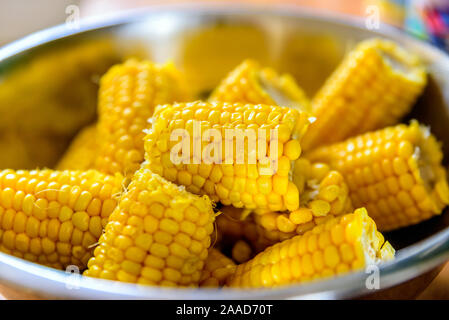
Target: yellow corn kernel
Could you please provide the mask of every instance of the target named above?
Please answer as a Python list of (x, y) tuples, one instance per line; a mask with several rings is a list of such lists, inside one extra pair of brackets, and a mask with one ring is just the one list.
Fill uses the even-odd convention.
[(296, 140), (292, 140), (287, 143), (286, 143), (285, 147), (283, 151), (284, 155), (288, 157), (289, 160), (293, 161), (299, 158), (299, 157), (301, 153), (301, 148), (300, 143)]
[(295, 224), (297, 224), (297, 225), (306, 223), (312, 220), (313, 218), (313, 213), (310, 209), (306, 208), (301, 208), (297, 210), (290, 213), (289, 219)]
[[(166, 286), (195, 286), (199, 284), (202, 269), (207, 256), (211, 240), (210, 236), (213, 230), (214, 214), (211, 201), (206, 197), (198, 197), (171, 183), (143, 167), (136, 172), (127, 190), (122, 196), (118, 205), (110, 217), (104, 233), (99, 240), (99, 244), (84, 275), (128, 282)], [(108, 274), (103, 274), (103, 270), (109, 270)], [(143, 208), (136, 211), (136, 207)], [(127, 219), (120, 219), (121, 215)]]
[[(355, 207), (365, 206), (378, 226), (379, 230), (387, 231), (418, 223), (440, 213), (449, 202), (449, 191), (446, 176), (446, 171), (441, 164), (443, 156), (440, 145), (426, 127), (420, 126), (418, 122), (413, 121), (408, 125), (402, 124), (369, 133), (349, 139), (343, 142), (319, 148), (307, 153), (306, 157), (312, 160), (325, 162), (343, 174), (348, 182), (349, 195)], [(379, 157), (374, 157), (377, 151), (382, 148), (387, 151)], [(376, 173), (377, 168), (383, 168), (383, 174)]]
[(370, 39), (359, 44), (351, 51), (318, 92), (311, 103), (312, 107), (312, 112), (316, 120), (310, 127), (302, 142), (303, 149), (307, 151), (322, 145), (338, 142), (350, 137), (397, 123), (405, 114), (409, 112), (416, 99), (423, 90), (427, 82), (425, 68), (416, 56), (390, 41), (382, 39)]
[(329, 203), (323, 200), (314, 200), (310, 202), (310, 208), (313, 214), (313, 215), (318, 217), (327, 215), (329, 213), (330, 209), (331, 208)]
[[(21, 171), (8, 171), (8, 175), (0, 181), (0, 212), (5, 212), (0, 215), (0, 239), (4, 246), (9, 249), (9, 253), (15, 255), (22, 253), (23, 257), (50, 266), (57, 266), (63, 268), (74, 264), (81, 269), (85, 269), (87, 260), (92, 254), (92, 246), (100, 237), (103, 227), (101, 220), (98, 216), (84, 211), (90, 203), (98, 201), (100, 206), (108, 201), (116, 205), (116, 196), (121, 192), (123, 180), (122, 175), (109, 176), (94, 170), (80, 171), (56, 171), (46, 170)], [(91, 191), (94, 186), (107, 187), (110, 191), (108, 197), (102, 200), (93, 197)], [(18, 203), (12, 208), (10, 204), (13, 199), (17, 199), (17, 194), (23, 199), (22, 204)], [(6, 171), (0, 171), (0, 176)]]
[[(236, 267), (235, 272), (228, 278), (227, 285), (231, 287), (248, 288), (266, 287), (270, 288), (288, 284), (299, 283), (324, 278), (336, 274), (344, 273), (361, 269), (368, 265), (394, 258), (394, 251), (391, 247), (376, 230), (376, 226), (373, 220), (369, 218), (367, 212), (363, 207), (350, 214), (330, 219), (324, 226), (318, 226), (302, 235), (297, 236), (269, 247), (249, 261)], [(326, 238), (331, 239), (330, 235), (335, 228), (340, 228), (351, 236), (345, 235), (340, 242), (327, 242), (324, 247), (317, 245), (317, 239)]]
[(243, 263), (247, 261), (251, 258), (252, 254), (252, 250), (250, 246), (247, 242), (242, 240), (238, 240), (234, 245), (232, 249), (232, 259), (238, 263)]
[[(144, 152), (143, 139), (146, 134), (142, 131), (148, 127), (147, 119), (152, 116), (155, 106), (176, 101), (183, 101), (186, 95), (181, 78), (177, 71), (172, 64), (168, 64), (160, 66), (147, 61), (139, 61), (132, 59), (122, 64), (113, 66), (102, 78), (100, 84), (98, 108), (99, 117), (97, 127), (98, 146), (95, 168), (103, 172), (110, 173), (119, 172), (130, 178), (139, 167), (144, 158)], [(157, 144), (163, 150), (165, 141), (161, 139)]]
[[(304, 92), (296, 83), (293, 77), (288, 74), (279, 75), (276, 71), (270, 68), (263, 68), (254, 60), (247, 59), (239, 65), (227, 75), (213, 92), (208, 100), (215, 101), (233, 103), (242, 103), (259, 104), (276, 105), (290, 107), (305, 111), (309, 111), (309, 101)], [(264, 124), (268, 118), (268, 113), (258, 113), (253, 119), (260, 125)]]

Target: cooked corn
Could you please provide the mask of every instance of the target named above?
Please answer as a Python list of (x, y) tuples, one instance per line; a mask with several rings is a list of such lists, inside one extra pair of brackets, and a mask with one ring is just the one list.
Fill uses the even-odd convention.
[(213, 92), (210, 97), (210, 101), (218, 101), (232, 103), (240, 103), (261, 104), (285, 106), (297, 108), (305, 111), (309, 111), (309, 101), (302, 89), (296, 83), (293, 77), (288, 74), (279, 75), (276, 71), (270, 68), (262, 68), (256, 61), (248, 59), (235, 68), (220, 84)]
[(394, 250), (388, 242), (384, 242), (384, 237), (377, 231), (374, 221), (368, 215), (364, 208), (359, 208), (354, 213), (334, 218), (323, 224), (317, 226), (303, 235), (300, 235), (276, 244), (268, 248), (246, 263), (237, 266), (235, 273), (228, 279), (228, 285), (232, 287), (254, 288), (261, 287), (273, 287), (325, 278), (346, 273), (351, 271), (360, 270), (369, 265), (394, 258)]
[[(187, 190), (196, 194), (207, 194), (215, 201), (219, 201), (223, 204), (250, 209), (295, 210), (299, 207), (299, 196), (298, 189), (289, 178), (291, 162), (299, 158), (301, 151), (299, 139), (306, 129), (308, 122), (306, 114), (295, 109), (273, 106), (218, 103), (193, 102), (159, 106), (152, 119), (152, 126), (145, 140), (146, 158), (152, 171), (178, 184), (186, 186)], [(215, 139), (209, 143), (201, 143), (208, 137)], [(251, 147), (250, 140), (258, 144)], [(179, 129), (183, 132), (178, 137)]]
[(253, 244), (257, 243), (259, 237), (254, 223), (251, 216), (246, 217), (247, 210), (230, 206), (224, 206), (220, 208), (221, 214), (217, 216), (216, 221), (217, 240), (215, 246), (218, 247), (228, 247), (232, 248), (238, 240), (244, 239)]
[(0, 251), (35, 262), (61, 269), (73, 264), (83, 270), (92, 254), (93, 247), (99, 238), (110, 214), (116, 206), (116, 197), (120, 193), (123, 177), (118, 174), (114, 176), (105, 175), (94, 170), (84, 171), (64, 171), (42, 170), (24, 171), (2, 170), (0, 174)]
[(293, 181), (298, 186), (300, 194), (300, 208), (292, 212), (273, 212), (259, 209), (250, 214), (245, 210), (229, 207), (220, 208), (223, 213), (217, 218), (217, 226), (220, 242), (233, 243), (240, 239), (246, 239), (257, 252), (277, 242), (285, 240), (297, 235), (303, 234), (318, 224), (323, 223), (332, 218), (352, 211), (352, 205), (348, 193), (348, 188), (342, 176), (338, 171), (332, 170), (328, 165), (320, 163), (311, 164), (308, 160), (301, 158), (295, 162), (293, 173)]
[(232, 249), (232, 259), (238, 263), (243, 263), (247, 261), (252, 257), (253, 251), (251, 247), (246, 241), (242, 240), (238, 240), (234, 245)]
[(268, 244), (272, 244), (304, 233), (319, 224), (323, 223), (332, 218), (352, 211), (352, 205), (348, 193), (348, 187), (345, 182), (343, 176), (337, 171), (330, 169), (328, 165), (320, 163), (311, 164), (308, 160), (301, 158), (295, 162), (293, 173), (293, 180), (298, 187), (300, 194), (300, 208), (291, 212), (267, 212), (263, 210), (255, 210), (254, 221), (257, 226), (257, 233), (259, 236), (258, 243), (263, 245), (255, 248), (262, 248)]
[(210, 236), (213, 230), (214, 214), (211, 201), (206, 197), (199, 197), (186, 192), (183, 187), (179, 187), (169, 182), (147, 169), (143, 168), (136, 172), (126, 192), (122, 196), (119, 204), (110, 217), (104, 233), (99, 240), (99, 245), (95, 248), (94, 257), (89, 260), (88, 267), (84, 274), (92, 277), (151, 285), (172, 286), (197, 286), (200, 280), (201, 272), (208, 255), (208, 249), (211, 243)]
[(328, 165), (320, 163), (311, 164), (307, 159), (301, 158), (295, 162), (293, 173), (293, 181), (298, 186), (300, 194), (300, 208), (292, 212), (275, 212), (257, 209), (253, 211), (224, 206), (220, 209), (223, 213), (217, 218), (218, 244), (234, 246), (238, 240), (244, 239), (250, 243), (253, 249), (258, 253), (273, 244), (290, 238), (294, 236), (303, 234), (317, 225), (325, 222), (332, 218), (353, 211), (348, 189), (343, 177), (338, 171), (332, 170)]
[(147, 119), (152, 116), (155, 106), (162, 104), (183, 100), (185, 95), (183, 85), (177, 72), (172, 64), (160, 66), (147, 61), (128, 60), (123, 64), (113, 66), (102, 78), (100, 85), (98, 110), (99, 116), (98, 122), (99, 152), (96, 163), (96, 168), (102, 172), (111, 173), (119, 172), (131, 178), (133, 173), (139, 168), (144, 157), (143, 130), (148, 127)]
[(417, 57), (391, 41), (379, 39), (373, 39), (362, 42), (352, 51), (348, 55), (327, 81), (312, 101), (312, 112), (316, 118), (316, 122), (312, 123), (303, 141), (303, 150), (309, 150), (323, 144), (328, 144), (340, 141), (352, 136), (394, 124), (409, 111), (426, 84), (426, 71)]
[(222, 287), (226, 282), (229, 277), (234, 273), (236, 265), (231, 259), (227, 257), (218, 250), (213, 248), (209, 250), (209, 254), (205, 262), (204, 268), (201, 274), (200, 287)]
[(402, 124), (355, 137), (343, 142), (317, 149), (307, 154), (310, 160), (327, 162), (343, 174), (350, 190), (350, 196), (354, 207), (365, 206), (381, 231), (391, 230), (420, 222), (433, 216), (441, 213), (443, 208), (449, 203), (449, 189), (446, 178), (446, 170), (441, 164), (443, 156), (440, 145), (426, 127), (420, 125), (415, 120), (409, 125)]
[(85, 128), (74, 138), (69, 147), (59, 162), (56, 167), (57, 170), (85, 170), (93, 168), (95, 163), (97, 152), (96, 130), (96, 125), (92, 125)]

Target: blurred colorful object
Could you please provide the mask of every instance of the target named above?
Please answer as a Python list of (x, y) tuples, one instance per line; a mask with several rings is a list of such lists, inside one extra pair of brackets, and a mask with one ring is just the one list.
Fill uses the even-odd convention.
[(449, 0), (379, 0), (375, 2), (382, 10), (384, 20), (390, 23), (401, 26), (408, 32), (417, 37), (430, 42), (442, 49), (449, 51)]
[(446, 0), (420, 1), (415, 0), (408, 10), (408, 18), (405, 22), (405, 28), (413, 34), (431, 42), (442, 49), (449, 50), (449, 1)]

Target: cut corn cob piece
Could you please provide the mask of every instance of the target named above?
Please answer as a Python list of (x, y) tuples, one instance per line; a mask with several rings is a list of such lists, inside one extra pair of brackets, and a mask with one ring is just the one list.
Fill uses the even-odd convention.
[(119, 204), (112, 214), (92, 258), (88, 261), (88, 269), (84, 274), (88, 276), (120, 281), (151, 285), (170, 286), (197, 286), (200, 280), (201, 272), (208, 255), (208, 249), (211, 243), (211, 234), (213, 230), (214, 214), (211, 202), (207, 196), (201, 197), (186, 192), (184, 187), (179, 187), (154, 174), (149, 170), (142, 168), (136, 172), (126, 192), (122, 196)]
[(426, 84), (426, 70), (417, 57), (390, 41), (379, 39), (371, 39), (361, 43), (351, 52), (347, 56), (326, 82), (312, 101), (312, 112), (316, 119), (311, 125), (303, 140), (303, 150), (310, 150), (320, 145), (334, 143), (356, 135), (395, 124), (409, 111)]
[(152, 116), (155, 106), (176, 101), (183, 101), (186, 95), (181, 78), (172, 64), (160, 66), (147, 61), (128, 60), (123, 64), (113, 66), (102, 78), (100, 85), (98, 110), (99, 116), (97, 128), (98, 134), (99, 152), (96, 163), (96, 168), (102, 172), (111, 173), (119, 172), (130, 178), (135, 171), (139, 168), (144, 156), (143, 130), (148, 127), (147, 120)]
[(96, 125), (92, 125), (85, 128), (74, 138), (69, 147), (57, 165), (55, 170), (82, 170), (93, 169), (95, 162), (97, 153), (96, 130)]
[(269, 246), (297, 235), (303, 234), (317, 225), (323, 223), (337, 216), (353, 211), (348, 189), (343, 177), (338, 171), (332, 170), (328, 165), (320, 163), (311, 164), (307, 159), (301, 158), (295, 162), (293, 173), (293, 180), (298, 187), (300, 194), (300, 208), (291, 212), (273, 212), (265, 210), (256, 209), (249, 216), (246, 210), (229, 207), (222, 208), (223, 214), (217, 218), (217, 228), (220, 235), (219, 242), (235, 242), (241, 239), (247, 240), (257, 253)]
[(332, 170), (328, 165), (320, 163), (311, 164), (307, 159), (301, 158), (295, 162), (293, 173), (293, 180), (298, 187), (300, 194), (300, 208), (292, 212), (274, 212), (263, 210), (254, 210), (249, 216), (245, 210), (228, 207), (220, 208), (224, 212), (217, 218), (217, 228), (220, 235), (220, 241), (229, 242), (235, 242), (241, 239), (247, 240), (257, 253), (269, 246), (297, 235), (303, 234), (317, 225), (325, 222), (332, 218), (353, 211), (348, 189), (343, 177), (338, 171)]
[(227, 280), (235, 271), (236, 265), (232, 260), (223, 254), (218, 250), (214, 248), (209, 250), (209, 254), (205, 262), (204, 268), (201, 274), (200, 287), (221, 287), (226, 284)]
[(31, 261), (61, 269), (73, 264), (79, 268), (84, 269), (93, 251), (93, 247), (100, 237), (107, 220), (117, 203), (116, 198), (121, 191), (123, 177), (119, 174), (111, 176), (100, 173), (94, 170), (84, 171), (64, 171), (42, 170), (24, 171), (2, 170), (0, 176), (0, 251)]
[(394, 250), (388, 242), (384, 242), (384, 238), (377, 230), (374, 222), (368, 215), (364, 208), (359, 208), (353, 213), (334, 218), (323, 224), (317, 226), (303, 235), (300, 235), (276, 244), (268, 248), (246, 263), (237, 266), (235, 273), (228, 279), (228, 285), (232, 287), (254, 288), (263, 287), (269, 288), (331, 277), (353, 271), (360, 270), (369, 265), (394, 258)]
[(253, 219), (257, 227), (257, 232), (259, 236), (258, 243), (264, 246), (256, 246), (259, 250), (268, 244), (272, 244), (304, 233), (319, 224), (323, 223), (336, 216), (344, 214), (353, 210), (351, 201), (349, 197), (349, 191), (343, 177), (338, 171), (332, 170), (328, 165), (320, 163), (315, 163), (311, 164), (308, 160), (301, 158), (295, 162), (293, 173), (293, 180), (298, 187), (300, 194), (300, 208), (291, 212), (269, 212), (262, 210), (255, 210)]
[(279, 75), (276, 71), (270, 68), (262, 68), (256, 61), (248, 59), (243, 62), (232, 71), (220, 84), (212, 93), (209, 100), (214, 101), (233, 103), (242, 103), (259, 104), (276, 105), (297, 108), (304, 111), (309, 111), (309, 101), (304, 92), (296, 83), (293, 77), (288, 74)]
[(443, 155), (439, 144), (428, 128), (419, 125), (418, 121), (412, 121), (410, 125), (402, 124), (362, 135), (337, 144), (322, 147), (312, 151), (306, 156), (313, 161), (321, 161), (326, 162), (343, 174), (348, 185), (352, 202), (355, 207), (362, 206), (366, 207), (372, 217), (376, 222), (380, 230), (387, 231), (414, 224), (441, 213), (443, 209), (449, 202), (449, 189), (446, 178), (446, 170), (441, 164)]
[(196, 194), (206, 194), (214, 200), (226, 205), (251, 209), (259, 208), (273, 210), (296, 210), (299, 206), (299, 195), (298, 190), (289, 177), (291, 162), (299, 158), (301, 149), (299, 141), (308, 125), (307, 114), (291, 108), (263, 105), (196, 102), (158, 106), (152, 119), (152, 125), (145, 140), (146, 159), (152, 171), (178, 184), (186, 186), (187, 190)]

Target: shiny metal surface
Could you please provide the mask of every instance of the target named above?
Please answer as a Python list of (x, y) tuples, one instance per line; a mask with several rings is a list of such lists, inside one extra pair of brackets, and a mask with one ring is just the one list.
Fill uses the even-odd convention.
[[(394, 39), (418, 54), (427, 62), (431, 75), (431, 82), (423, 96), (418, 102), (411, 116), (431, 125), (433, 132), (444, 142), (446, 162), (449, 158), (449, 56), (426, 44), (410, 38), (392, 28), (384, 26), (379, 30), (366, 30), (363, 21), (343, 16), (323, 15), (293, 7), (280, 7), (190, 6), (158, 7), (150, 9), (83, 23), (80, 30), (69, 30), (63, 25), (36, 33), (0, 49), (0, 82), (7, 78), (18, 67), (60, 44), (64, 46), (81, 41), (104, 38), (110, 39), (121, 56), (136, 55), (162, 62), (171, 59), (186, 72), (190, 82), (199, 96), (203, 95), (213, 88), (221, 77), (244, 58), (255, 57), (263, 63), (294, 74), (300, 84), (312, 95), (339, 61), (346, 50), (362, 39), (374, 36), (380, 36)], [(354, 273), (330, 280), (286, 287), (273, 290), (252, 290), (170, 289), (147, 287), (79, 277), (44, 267), (4, 254), (0, 253), (0, 283), (39, 297), (64, 298), (106, 299), (256, 299), (298, 298), (309, 299), (351, 298), (380, 292), (367, 289), (365, 284), (368, 274), (364, 272)], [(449, 218), (447, 213), (419, 225), (386, 234), (386, 238), (398, 249), (397, 260), (380, 266), (380, 288), (387, 289), (396, 286), (431, 271), (449, 258)], [(214, 75), (210, 76), (210, 70), (215, 70)]]

